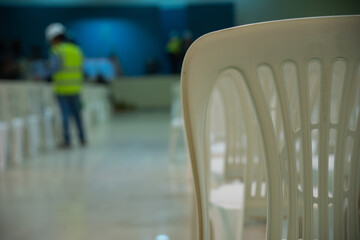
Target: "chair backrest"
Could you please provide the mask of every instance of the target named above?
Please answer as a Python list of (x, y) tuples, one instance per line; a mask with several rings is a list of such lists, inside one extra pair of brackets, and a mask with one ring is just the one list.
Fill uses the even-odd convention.
[(187, 52), (182, 69), (182, 92), (185, 124), (193, 170), (199, 215), (199, 234), (201, 240), (210, 239), (210, 228), (208, 208), (208, 160), (206, 130), (207, 107), (212, 90), (219, 79), (229, 79), (235, 82), (237, 91), (248, 99), (254, 123), (259, 133), (258, 157), (264, 156), (266, 171), (268, 204), (267, 239), (281, 239), (283, 234), (288, 239), (359, 239), (359, 188), (360, 126), (359, 114), (360, 104), (360, 16), (334, 16), (285, 20), (241, 26), (207, 34), (196, 41)]

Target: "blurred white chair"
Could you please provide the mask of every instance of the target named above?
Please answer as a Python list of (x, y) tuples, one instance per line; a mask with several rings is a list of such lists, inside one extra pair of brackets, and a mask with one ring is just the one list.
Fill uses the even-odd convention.
[(53, 109), (49, 107), (47, 107), (44, 109), (43, 116), (43, 134), (43, 147), (45, 150), (49, 150), (54, 148), (55, 146), (55, 115)]
[(183, 152), (188, 151), (184, 147), (185, 143), (184, 142), (184, 127), (182, 109), (181, 102), (180, 83), (176, 82), (171, 85), (170, 90), (171, 101), (170, 116), (170, 122), (169, 145), (169, 160), (174, 161), (179, 152), (179, 146), (183, 147), (181, 149)]
[[(29, 83), (17, 83), (12, 86), (11, 91), (11, 100), (13, 104), (11, 109), (13, 121), (12, 125), (13, 137), (14, 137), (13, 144), (16, 144), (13, 149), (18, 149), (15, 151), (25, 151), (26, 156), (32, 157), (36, 155), (39, 151), (40, 135), (40, 124), (41, 102), (41, 88), (37, 85)], [(20, 153), (13, 153), (18, 156)], [(18, 158), (21, 159), (22, 157)]]
[(54, 98), (52, 89), (46, 84), (40, 84), (37, 86), (39, 89), (39, 110), (40, 132), (40, 143), (39, 143), (42, 150), (47, 150), (53, 148), (50, 144), (54, 142), (54, 138), (55, 138), (53, 125), (54, 121), (53, 107), (54, 105)]
[[(81, 98), (82, 106), (82, 112), (83, 122), (86, 134), (88, 139), (91, 139), (93, 134), (95, 134), (94, 129), (98, 126), (105, 124), (110, 118), (111, 114), (111, 108), (108, 95), (109, 91), (107, 87), (103, 86), (85, 85), (82, 94)], [(71, 131), (74, 133), (76, 131)]]
[(106, 107), (102, 99), (98, 99), (95, 104), (97, 120), (98, 125), (101, 125), (105, 123), (106, 121)]
[(247, 25), (211, 33), (197, 40), (188, 51), (183, 65), (182, 78), (182, 88), (185, 126), (194, 176), (199, 216), (199, 239), (206, 240), (211, 239), (211, 227), (209, 215), (209, 168), (206, 132), (207, 106), (211, 92), (216, 82), (225, 79), (236, 83), (236, 90), (249, 107), (250, 117), (255, 126), (258, 145), (259, 162), (262, 154), (266, 168), (268, 204), (267, 213), (267, 239), (360, 239), (359, 217), (360, 153), (360, 122), (359, 118), (360, 100), (360, 32), (360, 16), (337, 16), (286, 20)]
[(12, 162), (12, 163), (17, 164), (21, 163), (23, 161), (24, 157), (24, 120), (21, 118), (15, 118), (11, 120), (10, 129), (10, 158)]
[[(207, 146), (210, 147), (208, 155), (210, 163), (212, 181), (210, 185), (210, 200), (211, 204), (217, 207), (221, 217), (227, 235), (227, 239), (241, 239), (242, 229), (243, 224), (256, 220), (266, 220), (266, 184), (264, 160), (263, 155), (259, 155), (259, 134), (257, 134), (256, 124), (251, 120), (252, 113), (249, 111), (252, 106), (246, 106), (246, 95), (238, 93), (236, 85), (231, 79), (222, 78), (217, 81), (210, 96), (207, 113), (207, 124), (206, 128), (209, 133)], [(215, 239), (222, 239), (221, 235), (217, 234), (220, 228), (212, 230), (216, 236)], [(228, 224), (230, 222), (237, 222), (237, 227), (235, 228)], [(212, 217), (212, 221), (219, 221)]]
[(7, 163), (8, 143), (7, 128), (7, 124), (4, 122), (0, 122), (0, 172), (5, 170), (6, 168)]
[(27, 105), (27, 95), (25, 91), (26, 87), (18, 83), (6, 83), (6, 107), (7, 117), (9, 136), (9, 156), (12, 164), (17, 164), (23, 161), (24, 156), (25, 126), (25, 120)]
[(32, 114), (27, 117), (26, 122), (26, 150), (27, 156), (32, 157), (36, 156), (38, 153), (40, 149), (40, 142), (41, 138), (40, 133), (40, 120), (38, 116), (39, 115)]
[(252, 220), (266, 219), (266, 189), (265, 168), (263, 163), (264, 159), (259, 153), (259, 135), (255, 124), (251, 120), (252, 112), (250, 112), (251, 106), (246, 105), (246, 95), (238, 92), (236, 83), (225, 76), (216, 82), (210, 96), (207, 109), (206, 130), (205, 134), (207, 135), (208, 160), (211, 168), (211, 176), (209, 189), (211, 208), (211, 220), (216, 228), (212, 229), (216, 239), (241, 239), (243, 224)]
[(7, 88), (3, 82), (0, 88), (0, 171), (2, 171), (6, 169), (8, 149), (8, 126), (7, 121), (9, 117), (8, 106)]

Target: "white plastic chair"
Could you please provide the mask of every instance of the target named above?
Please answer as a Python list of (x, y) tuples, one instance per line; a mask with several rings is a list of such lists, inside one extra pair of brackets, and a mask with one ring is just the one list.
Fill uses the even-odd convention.
[(10, 158), (12, 162), (12, 163), (17, 164), (21, 163), (23, 161), (24, 157), (24, 137), (23, 139), (24, 131), (24, 120), (21, 118), (15, 118), (11, 121), (10, 128)]
[(46, 107), (44, 110), (42, 117), (43, 117), (43, 139), (42, 137), (43, 141), (42, 145), (45, 150), (50, 150), (54, 148), (55, 146), (55, 117), (54, 110), (50, 107)]
[(216, 82), (223, 78), (236, 82), (238, 92), (247, 99), (253, 121), (257, 127), (259, 135), (259, 154), (263, 154), (266, 168), (268, 205), (267, 212), (267, 239), (360, 239), (359, 214), (359, 193), (360, 179), (359, 175), (360, 123), (359, 117), (360, 101), (360, 16), (335, 16), (286, 20), (255, 24), (232, 28), (208, 34), (197, 40), (188, 51), (182, 68), (182, 90), (185, 126), (194, 176), (199, 218), (199, 239), (208, 240), (211, 236), (209, 216), (209, 174), (208, 157), (205, 127), (209, 97)]
[(46, 83), (39, 85), (35, 86), (40, 89), (41, 95), (40, 102), (39, 107), (40, 105), (41, 139), (41, 148), (44, 150), (49, 150), (54, 149), (55, 145), (60, 141), (61, 136), (59, 128), (60, 128), (60, 115), (59, 111), (58, 104), (55, 97), (52, 85)]
[(7, 133), (7, 124), (4, 122), (0, 122), (0, 172), (5, 170), (6, 169), (7, 159), (8, 140)]
[(2, 171), (6, 169), (7, 158), (8, 148), (8, 135), (7, 137), (8, 127), (7, 120), (9, 117), (8, 106), (7, 101), (8, 99), (7, 94), (7, 88), (4, 83), (0, 88), (0, 171)]
[(40, 120), (38, 116), (39, 115), (32, 114), (27, 117), (26, 122), (27, 127), (26, 128), (26, 134), (27, 132), (26, 141), (26, 150), (27, 156), (32, 157), (36, 156), (38, 153), (40, 149), (40, 138), (41, 140), (40, 131)]
[(17, 164), (23, 161), (24, 155), (24, 145), (25, 137), (24, 139), (25, 129), (25, 119), (27, 107), (27, 95), (25, 91), (27, 87), (17, 83), (7, 83), (5, 93), (6, 91), (6, 101), (5, 105), (6, 109), (6, 120), (9, 126), (8, 130), (9, 132), (9, 153), (10, 159), (12, 163)]
[[(171, 99), (170, 118), (169, 144), (169, 161), (175, 161), (176, 157), (180, 151), (179, 146), (186, 145), (184, 141), (184, 125), (182, 111), (181, 101), (180, 82), (176, 82), (171, 85), (170, 90)], [(185, 148), (181, 148), (182, 152), (186, 152), (187, 150)]]

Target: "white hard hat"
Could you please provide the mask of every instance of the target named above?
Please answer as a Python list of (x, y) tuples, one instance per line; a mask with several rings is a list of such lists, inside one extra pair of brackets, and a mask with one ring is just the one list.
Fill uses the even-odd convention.
[(66, 33), (66, 29), (64, 25), (60, 23), (52, 23), (46, 28), (45, 33), (46, 38), (49, 42), (53, 39), (58, 36)]

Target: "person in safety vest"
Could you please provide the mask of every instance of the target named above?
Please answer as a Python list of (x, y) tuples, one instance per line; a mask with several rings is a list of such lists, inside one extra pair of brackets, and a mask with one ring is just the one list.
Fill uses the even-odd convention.
[(76, 45), (67, 41), (66, 32), (66, 28), (60, 23), (52, 23), (46, 28), (45, 33), (46, 39), (50, 44), (51, 46), (49, 62), (49, 69), (52, 75), (52, 79), (55, 93), (57, 97), (62, 115), (63, 138), (63, 142), (60, 147), (65, 148), (69, 148), (71, 145), (71, 141), (69, 129), (69, 124), (70, 116), (74, 118), (76, 124), (81, 145), (86, 145), (86, 137), (81, 112), (80, 94), (82, 89), (83, 81), (83, 73), (82, 69), (83, 61), (83, 55), (81, 49)]
[(176, 74), (180, 73), (181, 69), (181, 60), (182, 62), (181, 56), (182, 44), (182, 40), (178, 35), (176, 31), (172, 31), (170, 34), (170, 37), (166, 45), (166, 48), (167, 54), (169, 58), (171, 66), (171, 72), (172, 74)]

